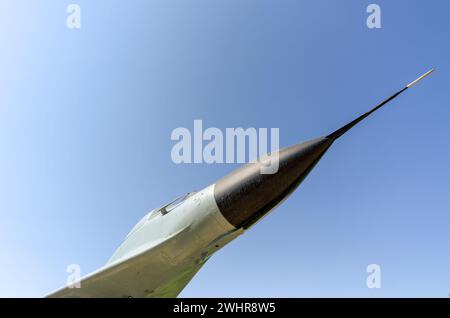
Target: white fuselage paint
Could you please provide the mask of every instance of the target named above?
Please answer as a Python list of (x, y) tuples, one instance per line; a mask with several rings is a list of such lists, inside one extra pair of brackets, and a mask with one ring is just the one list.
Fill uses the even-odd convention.
[(66, 287), (49, 295), (49, 297), (116, 297), (175, 297), (184, 287), (212, 254), (242, 233), (243, 229), (237, 229), (226, 220), (221, 213), (214, 198), (214, 184), (213, 184), (187, 198), (179, 205), (166, 214), (152, 212), (139, 222), (137, 228), (133, 229), (116, 251), (106, 265), (97, 271), (81, 279), (81, 288), (70, 289)]
[[(159, 213), (155, 216), (151, 213), (141, 226), (127, 237), (114, 254), (108, 263), (112, 266), (117, 263), (122, 263), (139, 255), (145, 254), (145, 258), (150, 260), (151, 272), (157, 275), (146, 275), (144, 279), (147, 284), (140, 295), (129, 295), (134, 297), (141, 296), (175, 296), (171, 289), (172, 281), (187, 284), (192, 277), (208, 258), (216, 251), (240, 234), (243, 230), (238, 230), (225, 219), (217, 206), (214, 196), (214, 184), (189, 197), (167, 214), (163, 215)], [(180, 279), (180, 275), (184, 275), (186, 279)]]
[(159, 252), (166, 255), (171, 261), (176, 263), (180, 260), (186, 257), (193, 257), (199, 249), (203, 252), (203, 248), (222, 235), (232, 232), (236, 230), (222, 215), (218, 208), (214, 198), (214, 184), (192, 195), (167, 214), (163, 215), (159, 213), (154, 217), (151, 213), (145, 217), (149, 219), (144, 221), (140, 228), (131, 233), (119, 247), (108, 263), (112, 264), (125, 258), (131, 257), (162, 244), (166, 246)]

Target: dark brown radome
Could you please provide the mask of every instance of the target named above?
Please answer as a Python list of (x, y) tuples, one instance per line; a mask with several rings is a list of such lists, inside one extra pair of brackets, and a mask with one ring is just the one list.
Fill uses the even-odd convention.
[(263, 163), (256, 162), (247, 164), (236, 170), (218, 181), (215, 186), (214, 194), (217, 205), (224, 216), (231, 224), (238, 228), (242, 227), (247, 228), (272, 209), (292, 192), (296, 188), (312, 169), (332, 143), (332, 139), (322, 137), (286, 148), (279, 151), (279, 168), (277, 172), (273, 174), (261, 174), (260, 168)]
[(250, 163), (243, 166), (221, 179), (215, 184), (214, 195), (217, 204), (221, 212), (228, 222), (237, 228), (242, 228), (246, 229), (256, 222), (294, 191), (314, 167), (333, 142), (361, 121), (425, 77), (434, 70), (430, 70), (426, 73), (380, 103), (369, 111), (325, 137), (318, 138), (283, 149), (279, 151), (279, 170), (273, 174), (261, 174), (261, 162)]

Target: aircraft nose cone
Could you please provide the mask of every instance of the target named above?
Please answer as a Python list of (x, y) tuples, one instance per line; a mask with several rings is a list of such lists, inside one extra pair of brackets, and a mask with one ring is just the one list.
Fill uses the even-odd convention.
[(331, 145), (334, 139), (325, 137), (321, 137), (302, 143), (298, 144), (282, 149), (278, 152), (279, 156), (279, 167), (277, 172), (273, 174), (261, 174), (261, 167), (264, 163), (258, 162), (246, 164), (221, 179), (215, 184), (214, 195), (217, 204), (221, 212), (228, 222), (237, 228), (243, 227), (245, 229), (255, 223), (295, 190)]

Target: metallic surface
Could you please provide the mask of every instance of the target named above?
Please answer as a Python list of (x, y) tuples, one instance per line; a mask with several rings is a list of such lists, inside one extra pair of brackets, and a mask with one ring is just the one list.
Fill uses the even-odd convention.
[(50, 297), (174, 297), (178, 294), (213, 253), (242, 233), (227, 222), (219, 211), (213, 196), (214, 184), (196, 193), (174, 209), (168, 213), (149, 218), (138, 230), (132, 232), (120, 246), (109, 261), (104, 267), (85, 277), (80, 282), (80, 288), (65, 287), (48, 295)]
[[(325, 137), (318, 138), (283, 149), (276, 153), (244, 166), (221, 179), (216, 183), (188, 197), (177, 205), (169, 204), (146, 215), (132, 230), (105, 266), (80, 280), (81, 288), (71, 288), (67, 286), (49, 295), (48, 297), (176, 297), (211, 255), (238, 236), (268, 213), (291, 194), (305, 178), (336, 139), (343, 135), (358, 123), (428, 75), (429, 71), (364, 114)], [(279, 157), (279, 170), (272, 174), (263, 174), (262, 167), (267, 165), (267, 159)]]

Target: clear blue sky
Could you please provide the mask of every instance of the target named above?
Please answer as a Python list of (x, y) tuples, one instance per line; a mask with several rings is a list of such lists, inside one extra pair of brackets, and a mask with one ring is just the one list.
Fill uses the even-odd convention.
[[(447, 296), (450, 292), (450, 60), (450, 2), (446, 1), (239, 1), (145, 1), (1, 1), (0, 6), (0, 296), (41, 296), (65, 283), (67, 264), (79, 263), (84, 275), (104, 264), (130, 229), (146, 212), (186, 192), (204, 187), (234, 169), (237, 165), (175, 165), (170, 159), (170, 132), (177, 127), (192, 127), (194, 119), (202, 119), (207, 127), (279, 127), (281, 147), (327, 133), (352, 119), (435, 65), (438, 71), (337, 142), (294, 195), (255, 227), (215, 255), (184, 291), (181, 296), (407, 296)], [(366, 6), (374, 2), (382, 7), (382, 30), (369, 30), (366, 26)], [(66, 29), (66, 5), (75, 2), (82, 7), (82, 29)], [(382, 289), (366, 288), (367, 264), (381, 264)]]

